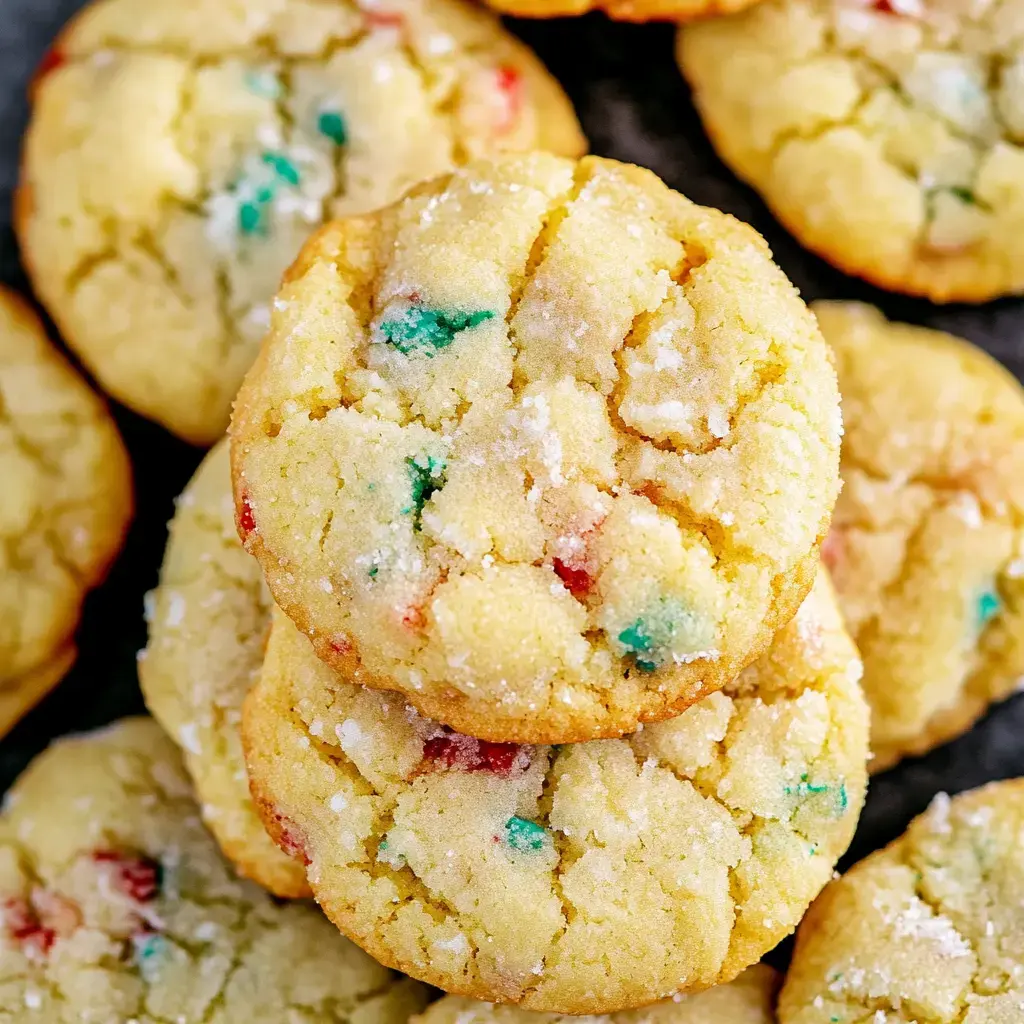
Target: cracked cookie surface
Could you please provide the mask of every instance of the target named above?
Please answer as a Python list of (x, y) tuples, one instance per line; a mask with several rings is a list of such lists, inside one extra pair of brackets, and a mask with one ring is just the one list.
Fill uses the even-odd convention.
[(139, 675), (147, 706), (181, 749), (187, 770), (193, 779), (205, 822), (237, 869), (283, 898), (309, 895), (303, 869), (276, 847), (265, 831), (250, 798), (240, 736), (242, 702), (261, 665), (270, 618), (271, 600), (257, 562), (243, 550), (235, 528), (227, 440), (213, 448), (178, 501), (158, 585), (149, 604), (149, 643), (139, 662)]
[(75, 660), (74, 635), (85, 593), (100, 582), (120, 548), (133, 510), (131, 472), (127, 454), (107, 407), (50, 342), (34, 313), (11, 293), (0, 288), (0, 736), (57, 683)]
[(329, 218), (369, 210), (394, 199), (421, 178), (491, 150), (546, 148), (576, 156), (585, 148), (570, 104), (537, 59), (490, 15), (456, 0), (276, 0), (97, 0), (70, 23), (45, 61), (36, 83), (16, 218), (22, 249), (37, 289), (68, 342), (111, 394), (192, 442), (211, 444), (223, 434), (236, 390), (258, 349), (281, 274), (312, 230)]
[(812, 581), (838, 484), (839, 401), (834, 371), (815, 322), (757, 234), (724, 214), (696, 206), (642, 169), (592, 157), (576, 163), (539, 153), (473, 164), (426, 184), (386, 211), (328, 226), (307, 247), (279, 293), (269, 339), (238, 397), (232, 429), (232, 459), (240, 535), (260, 560), (275, 600), (312, 639), (319, 656), (356, 683), (400, 691), (423, 713), (481, 739), (560, 743), (623, 734), (642, 722), (669, 717), (725, 684), (762, 652), (795, 611)]
[(864, 689), (872, 710), (873, 771), (888, 767), (904, 755), (922, 753), (964, 731), (993, 703), (1010, 695), (1024, 679), (1024, 391), (1005, 369), (970, 343), (943, 333), (889, 321), (874, 307), (852, 303), (817, 303), (813, 308), (836, 355), (845, 423), (841, 468), (844, 484), (822, 552), (831, 572), (848, 626), (865, 662)]
[[(584, 1024), (775, 1024), (773, 1008), (779, 981), (778, 974), (768, 966), (759, 964), (747, 969), (734, 981), (695, 995), (674, 997), (636, 1011), (624, 1011), (613, 1015), (590, 1017)], [(552, 1014), (541, 1014), (511, 1006), (487, 1003), (456, 996), (447, 996), (433, 1003), (423, 1013), (411, 1019), (410, 1024), (573, 1024), (579, 1019)]]
[(9, 794), (0, 825), (0, 1015), (11, 1024), (76, 1024), (83, 1021), (153, 1024), (402, 1024), (427, 1003), (427, 989), (382, 967), (345, 939), (310, 905), (276, 903), (258, 887), (235, 877), (203, 827), (175, 747), (152, 720), (128, 719), (101, 732), (58, 742), (34, 761)]
[(823, 573), (807, 600), (764, 657), (731, 684), (673, 719), (648, 725), (630, 737), (551, 747), (481, 742), (418, 716), (399, 696), (352, 685), (324, 665), (288, 618), (276, 611), (263, 670), (244, 707), (243, 734), (253, 791), (268, 828), (283, 847), (305, 863), (316, 899), (339, 928), (379, 960), (452, 993), (559, 1013), (609, 1013), (731, 980), (793, 930), (852, 837), (866, 786), (867, 712), (859, 686), (860, 665)]
[(679, 59), (713, 144), (732, 169), (759, 191), (778, 218), (807, 246), (844, 270), (891, 289), (943, 301), (980, 301), (1024, 291), (1024, 14), (1019, 0), (982, 0), (970, 5), (944, 0), (771, 0), (737, 16), (683, 28), (679, 42)]
[(824, 890), (800, 926), (792, 963), (779, 1001), (779, 1024), (1017, 1024), (1024, 1016), (1024, 779), (989, 785), (952, 799), (939, 793), (926, 813), (915, 820), (901, 838), (858, 864)]

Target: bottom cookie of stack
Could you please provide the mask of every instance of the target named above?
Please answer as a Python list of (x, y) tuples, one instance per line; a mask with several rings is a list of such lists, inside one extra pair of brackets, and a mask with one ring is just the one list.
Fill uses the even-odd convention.
[(313, 893), (336, 925), (378, 959), (449, 992), (561, 1013), (611, 1012), (729, 981), (792, 931), (850, 841), (864, 795), (868, 717), (859, 685), (860, 665), (823, 574), (800, 611), (764, 657), (723, 692), (712, 695), (674, 720), (650, 725), (628, 738), (550, 747), (487, 743), (462, 736), (419, 716), (398, 695), (351, 686), (317, 659), (308, 642), (281, 613), (275, 616), (260, 681), (247, 701), (243, 726), (252, 786), (269, 829), (283, 848), (304, 861)]

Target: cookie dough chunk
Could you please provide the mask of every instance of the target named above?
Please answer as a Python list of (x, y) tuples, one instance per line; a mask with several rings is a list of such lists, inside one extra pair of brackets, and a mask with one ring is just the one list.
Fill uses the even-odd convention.
[(993, 784), (952, 799), (939, 793), (927, 813), (916, 819), (902, 838), (858, 864), (824, 891), (799, 928), (793, 961), (779, 1002), (779, 1024), (1016, 1024), (1024, 1018), (1024, 816), (1024, 779)]
[(680, 21), (729, 13), (744, 9), (758, 0), (486, 0), (491, 7), (513, 16), (544, 18), (581, 15), (593, 10), (602, 10), (611, 18), (635, 22), (658, 20)]
[(379, 960), (455, 994), (559, 1013), (609, 1013), (730, 981), (793, 930), (851, 839), (864, 795), (868, 716), (859, 685), (860, 666), (824, 576), (766, 656), (729, 685), (672, 720), (649, 725), (630, 737), (551, 747), (477, 741), (421, 717), (397, 696), (352, 685), (326, 667), (288, 618), (276, 612), (261, 680), (247, 698), (243, 731), (253, 790), (268, 827), (283, 847), (304, 861), (316, 899), (339, 928)]
[(577, 164), (541, 153), (474, 164), (423, 186), (387, 211), (329, 226), (307, 246), (278, 299), (268, 343), (239, 396), (233, 427), (233, 467), (240, 534), (260, 560), (277, 602), (312, 639), (319, 656), (356, 683), (401, 691), (421, 712), (471, 735), (495, 741), (562, 742), (617, 735), (678, 712), (735, 677), (791, 618), (811, 583), (838, 485), (839, 403), (833, 368), (818, 327), (756, 233), (723, 214), (696, 206), (641, 169), (590, 157)]
[(402, 1024), (427, 1003), (427, 989), (384, 968), (339, 936), (313, 906), (277, 904), (256, 886), (236, 879), (201, 824), (175, 747), (150, 719), (129, 719), (99, 733), (57, 743), (33, 763), (9, 795), (0, 827), (0, 954), (4, 967), (0, 1012), (6, 1022), (77, 1024), (81, 1021), (194, 1024)]
[[(773, 1009), (774, 997), (779, 981), (776, 972), (766, 965), (757, 965), (748, 969), (730, 984), (721, 985), (696, 995), (674, 997), (636, 1011), (626, 1011), (610, 1017), (591, 1017), (586, 1024), (775, 1024)], [(410, 1024), (573, 1024), (573, 1018), (552, 1014), (540, 1014), (515, 1007), (485, 1003), (456, 996), (448, 996), (430, 1005), (422, 1014), (413, 1018)]]
[(304, 871), (269, 839), (251, 801), (239, 733), (243, 699), (261, 666), (270, 617), (271, 600), (257, 562), (243, 550), (235, 528), (227, 441), (223, 441), (210, 453), (178, 501), (160, 579), (149, 606), (149, 643), (138, 664), (142, 689), (151, 712), (181, 748), (186, 768), (193, 779), (205, 821), (230, 861), (243, 873), (284, 898), (309, 895)]
[(873, 771), (888, 767), (904, 755), (922, 753), (966, 730), (991, 703), (1012, 694), (1024, 674), (1024, 394), (1019, 383), (995, 361), (965, 341), (935, 331), (888, 322), (878, 310), (861, 304), (819, 303), (814, 307), (824, 333), (836, 352), (846, 428), (842, 459), (843, 487), (823, 554), (831, 570), (844, 614), (865, 663), (864, 689), (872, 709)]
[(725, 161), (761, 194), (776, 215), (802, 243), (843, 270), (890, 289), (942, 301), (980, 301), (1024, 291), (1024, 55), (1019, 0), (966, 5), (905, 0), (770, 0), (734, 17), (696, 24), (681, 30), (679, 58), (712, 141)]
[(120, 0), (96, 0), (68, 26), (39, 72), (17, 211), (18, 234), (37, 289), (66, 339), (109, 392), (194, 443), (211, 444), (225, 432), (234, 395), (266, 329), (271, 301), (283, 271), (313, 229), (330, 217), (362, 212), (394, 200), (415, 182), (483, 152), (546, 148), (575, 157), (586, 148), (568, 101), (535, 57), (489, 15), (460, 0)]
[(50, 343), (34, 313), (14, 295), (0, 288), (0, 737), (62, 678), (75, 659), (74, 635), (85, 593), (100, 582), (121, 546), (131, 516), (133, 502), (129, 459), (108, 409)]

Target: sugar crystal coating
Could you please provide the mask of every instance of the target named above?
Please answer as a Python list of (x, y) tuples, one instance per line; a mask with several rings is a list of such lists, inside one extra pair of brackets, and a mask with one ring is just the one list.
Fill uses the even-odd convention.
[(864, 796), (868, 717), (858, 683), (860, 665), (823, 577), (770, 651), (732, 683), (671, 720), (647, 725), (632, 736), (552, 747), (487, 744), (440, 728), (407, 706), (400, 696), (351, 684), (325, 666), (288, 618), (276, 611), (261, 679), (246, 702), (243, 731), (254, 795), (268, 828), (285, 845), (300, 835), (309, 881), (321, 906), (338, 927), (378, 959), (451, 992), (558, 1013), (608, 1013), (731, 980), (792, 930), (850, 840)]
[(921, 1024), (1012, 1024), (1024, 1018), (1024, 852), (1024, 781), (996, 783), (951, 799), (939, 793), (926, 813), (917, 818), (901, 838), (859, 863), (825, 889), (799, 927), (795, 952), (779, 1003), (779, 1024)]

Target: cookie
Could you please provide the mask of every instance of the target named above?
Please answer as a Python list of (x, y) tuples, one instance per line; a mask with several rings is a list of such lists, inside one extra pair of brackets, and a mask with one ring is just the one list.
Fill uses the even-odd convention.
[(268, 828), (282, 847), (304, 862), (316, 899), (337, 927), (379, 960), (452, 993), (556, 1013), (609, 1013), (730, 981), (792, 931), (850, 841), (864, 797), (868, 715), (858, 683), (860, 665), (824, 576), (768, 654), (729, 685), (672, 720), (651, 724), (629, 737), (549, 747), (478, 741), (423, 718), (394, 695), (350, 684), (323, 664), (284, 613), (275, 612), (263, 671), (245, 706), (243, 732), (252, 788)]
[(576, 156), (586, 148), (568, 100), (534, 55), (501, 27), (497, 19), (460, 0), (236, 0), (94, 0), (61, 35), (39, 72), (17, 206), (17, 229), (36, 289), (70, 344), (110, 394), (194, 443), (215, 443), (227, 426), (231, 402), (268, 326), (269, 305), (283, 272), (311, 231), (329, 217), (361, 212), (391, 201), (417, 181), (477, 154), (540, 147)]
[[(748, 969), (730, 984), (721, 985), (693, 996), (678, 996), (639, 1010), (615, 1015), (614, 1024), (775, 1024), (773, 1009), (775, 993), (779, 982), (775, 971), (765, 965), (757, 965)], [(419, 1015), (413, 1018), (409, 1024), (572, 1024), (572, 1020), (558, 1015), (542, 1015), (510, 1006), (485, 1003), (456, 996), (448, 996), (433, 1003)], [(612, 1024), (612, 1017), (590, 1018), (589, 1024)]]
[(1020, 43), (1018, 3), (982, 0), (974, 6), (903, 0), (770, 0), (736, 16), (685, 27), (679, 38), (678, 58), (713, 144), (731, 169), (760, 192), (772, 211), (802, 243), (844, 271), (890, 289), (939, 301), (978, 302), (1024, 291), (1024, 52)]
[(62, 678), (76, 658), (74, 638), (85, 593), (101, 581), (121, 546), (132, 513), (133, 501), (129, 459), (107, 408), (49, 341), (35, 314), (13, 294), (0, 288), (0, 737)]
[(990, 704), (1011, 694), (1024, 680), (1024, 391), (1005, 369), (971, 344), (940, 332), (890, 322), (874, 307), (852, 303), (818, 303), (813, 307), (836, 354), (846, 427), (841, 468), (844, 483), (824, 550), (849, 628), (865, 662), (864, 689), (872, 710), (873, 771), (888, 767), (905, 755), (922, 753), (966, 730)]
[(893, 844), (867, 858), (825, 889), (799, 928), (793, 960), (779, 1001), (779, 1024), (1015, 1024), (1024, 1018), (1024, 785), (1021, 779), (992, 784), (950, 800), (944, 792)]
[(839, 403), (833, 368), (816, 324), (756, 233), (723, 214), (696, 206), (642, 169), (591, 157), (578, 163), (539, 153), (478, 162), (422, 186), (391, 209), (328, 226), (305, 248), (277, 300), (270, 335), (236, 402), (232, 449), (238, 528), (284, 611), (311, 637), (320, 657), (355, 683), (401, 691), (421, 712), (473, 736), (495, 741), (566, 742), (619, 734), (672, 715), (733, 679), (790, 619), (811, 584), (838, 484)]
[(486, 0), (490, 7), (514, 16), (544, 18), (581, 15), (593, 10), (601, 10), (611, 18), (635, 22), (658, 20), (680, 21), (729, 13), (743, 9), (758, 0)]
[(284, 898), (309, 895), (304, 871), (269, 839), (251, 801), (239, 732), (243, 699), (260, 668), (270, 619), (271, 600), (256, 561), (243, 550), (235, 530), (227, 440), (212, 449), (177, 503), (159, 584), (148, 602), (149, 642), (139, 661), (140, 682), (149, 709), (181, 749), (186, 768), (194, 783), (204, 819), (226, 856), (240, 872)]
[(4, 966), (0, 1015), (11, 1022), (108, 1022), (198, 1024), (349, 1024), (402, 1024), (427, 1003), (427, 989), (382, 967), (338, 935), (312, 905), (277, 903), (257, 887), (234, 876), (201, 824), (177, 751), (152, 720), (130, 718), (100, 733), (60, 741), (35, 760), (8, 796), (0, 828), (0, 953)]

